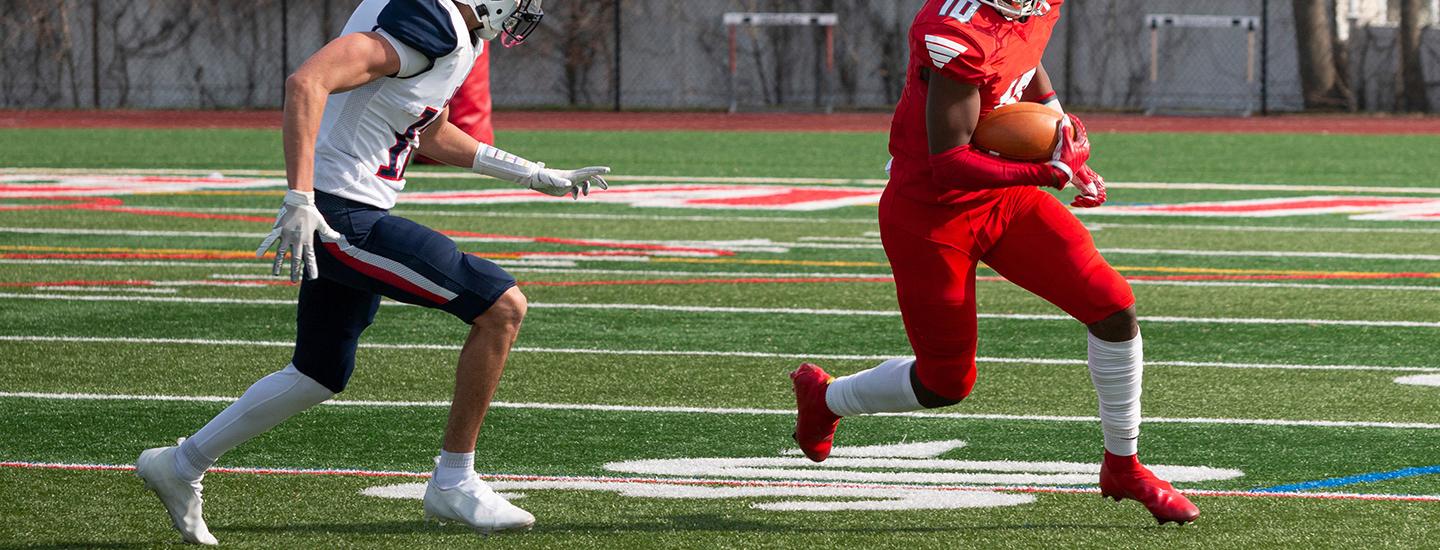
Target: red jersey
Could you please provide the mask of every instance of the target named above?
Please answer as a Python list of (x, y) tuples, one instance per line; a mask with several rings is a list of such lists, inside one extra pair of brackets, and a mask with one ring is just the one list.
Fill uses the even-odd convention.
[(889, 149), (894, 160), (891, 169), (891, 186), (908, 198), (932, 203), (955, 204), (995, 190), (967, 190), (932, 182), (926, 120), (928, 79), (939, 75), (976, 86), (981, 94), (981, 117), (998, 107), (1019, 101), (1036, 72), (1059, 15), (1060, 0), (1039, 3), (1042, 14), (1029, 17), (1024, 22), (1007, 19), (996, 10), (973, 0), (928, 0), (912, 23), (908, 38), (910, 53), (905, 86), (893, 117)]

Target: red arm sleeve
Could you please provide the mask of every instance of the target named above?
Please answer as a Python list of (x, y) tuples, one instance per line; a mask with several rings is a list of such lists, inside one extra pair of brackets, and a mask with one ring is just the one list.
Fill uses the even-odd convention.
[(1055, 187), (1069, 178), (1060, 169), (1044, 163), (1013, 161), (979, 151), (967, 144), (930, 156), (930, 164), (935, 182), (944, 187), (975, 190), (1020, 186)]

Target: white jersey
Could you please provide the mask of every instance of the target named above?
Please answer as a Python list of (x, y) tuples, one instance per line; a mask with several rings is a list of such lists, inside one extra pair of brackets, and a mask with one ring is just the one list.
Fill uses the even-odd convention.
[(405, 185), (404, 173), (419, 142), (420, 133), (436, 120), (468, 75), (485, 44), (472, 36), (454, 2), (447, 0), (363, 0), (340, 33), (377, 32), (394, 46), (402, 61), (400, 71), (350, 91), (328, 97), (315, 149), (314, 187), (319, 191), (386, 209), (393, 208), (398, 193)]

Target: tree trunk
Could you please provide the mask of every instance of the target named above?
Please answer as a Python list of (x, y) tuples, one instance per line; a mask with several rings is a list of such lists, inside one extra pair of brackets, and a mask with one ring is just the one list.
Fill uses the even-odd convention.
[(1431, 110), (1423, 69), (1420, 46), (1423, 29), (1420, 22), (1422, 6), (1421, 0), (1401, 0), (1399, 36), (1400, 54), (1400, 77), (1401, 82), (1399, 104), (1400, 110), (1424, 112)]
[(1307, 109), (1345, 109), (1351, 106), (1351, 94), (1346, 82), (1347, 75), (1341, 71), (1335, 51), (1338, 40), (1335, 34), (1334, 14), (1329, 8), (1330, 3), (1311, 0), (1292, 0), (1296, 29), (1297, 50), (1304, 102)]

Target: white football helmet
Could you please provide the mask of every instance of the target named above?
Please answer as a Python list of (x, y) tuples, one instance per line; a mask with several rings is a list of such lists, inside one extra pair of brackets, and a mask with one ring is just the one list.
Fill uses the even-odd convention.
[(538, 25), (543, 17), (542, 0), (460, 0), (473, 8), (481, 25), (477, 32), (481, 38), (488, 41), (504, 35), (503, 44), (508, 47), (521, 43)]
[[(991, 6), (1007, 18), (1018, 19), (1035, 15), (1044, 15), (1049, 9), (1048, 3), (1041, 0), (978, 0), (980, 3)], [(1044, 3), (1044, 10), (1040, 5)]]

